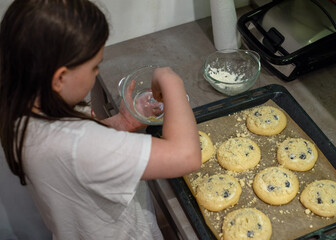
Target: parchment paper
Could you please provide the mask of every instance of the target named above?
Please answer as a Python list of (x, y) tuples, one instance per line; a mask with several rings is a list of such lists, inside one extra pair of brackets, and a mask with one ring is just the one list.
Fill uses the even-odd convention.
[[(209, 136), (217, 149), (221, 143), (232, 137), (247, 137), (256, 142), (261, 151), (261, 159), (259, 164), (254, 168), (248, 171), (240, 173), (234, 173), (223, 168), (217, 163), (216, 154), (210, 160), (203, 164), (200, 170), (192, 173), (183, 177), (192, 193), (195, 196), (197, 184), (206, 175), (213, 175), (219, 173), (229, 174), (237, 178), (242, 187), (242, 193), (237, 205), (219, 212), (212, 212), (207, 210), (200, 206), (201, 211), (207, 224), (218, 240), (222, 239), (221, 229), (224, 217), (227, 213), (240, 208), (254, 207), (265, 213), (271, 221), (272, 225), (272, 239), (277, 240), (282, 240), (294, 239), (333, 223), (336, 221), (336, 217), (330, 218), (321, 217), (312, 213), (307, 212), (306, 208), (300, 203), (299, 198), (300, 194), (307, 184), (315, 180), (326, 179), (330, 179), (336, 181), (336, 171), (315, 144), (318, 151), (318, 159), (313, 169), (306, 172), (299, 172), (293, 171), (298, 177), (300, 186), (298, 195), (288, 204), (279, 206), (273, 206), (265, 203), (256, 196), (253, 190), (252, 185), (254, 177), (259, 171), (271, 166), (279, 166), (276, 157), (277, 146), (288, 137), (300, 137), (308, 140), (314, 143), (305, 133), (290, 117), (287, 113), (283, 110), (287, 117), (287, 126), (281, 133), (273, 136), (262, 136), (251, 133), (247, 128), (245, 122), (247, 113), (252, 109), (247, 109), (228, 116), (221, 117), (198, 124), (199, 130), (206, 132)], [(261, 105), (269, 105), (282, 109), (270, 99), (269, 101)]]

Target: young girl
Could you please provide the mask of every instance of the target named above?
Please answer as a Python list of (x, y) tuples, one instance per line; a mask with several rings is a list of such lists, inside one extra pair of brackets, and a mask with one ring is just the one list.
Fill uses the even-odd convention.
[(27, 185), (48, 228), (52, 231), (54, 239), (62, 240), (85, 239), (149, 239), (162, 238), (159, 233), (157, 237), (152, 234), (157, 230), (157, 225), (150, 220), (140, 201), (135, 196), (139, 180), (178, 177), (198, 169), (201, 164), (201, 155), (197, 128), (193, 113), (187, 100), (182, 80), (169, 68), (158, 68), (153, 75), (152, 89), (156, 98), (163, 101), (165, 105), (165, 114), (161, 138), (154, 138), (149, 135), (124, 131), (138, 128), (141, 124), (129, 116), (126, 111), (121, 110), (119, 114), (100, 123), (75, 110), (93, 86), (98, 70), (98, 65), (102, 61), (105, 42), (108, 36), (108, 25), (102, 12), (89, 0), (15, 0), (7, 10), (1, 23), (0, 36), (0, 126), (1, 142), (9, 166), (12, 172), (19, 177), (22, 184)]

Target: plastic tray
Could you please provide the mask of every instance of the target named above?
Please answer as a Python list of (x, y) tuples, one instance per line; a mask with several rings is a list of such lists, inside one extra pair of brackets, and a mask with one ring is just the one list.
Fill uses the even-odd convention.
[[(230, 114), (249, 108), (262, 104), (271, 99), (290, 115), (290, 116), (300, 127), (316, 144), (335, 169), (336, 169), (336, 148), (287, 90), (282, 86), (274, 84), (252, 90), (239, 95), (227, 98), (192, 109), (193, 110), (198, 124), (212, 119)], [(183, 178), (168, 179), (174, 191), (192, 226), (200, 239), (211, 239), (216, 240), (216, 238), (206, 224), (196, 201), (189, 189)], [(301, 237), (297, 238), (301, 240), (326, 239), (336, 239), (336, 223), (330, 225)], [(147, 133), (157, 136), (161, 136), (161, 127), (152, 126), (147, 128)]]

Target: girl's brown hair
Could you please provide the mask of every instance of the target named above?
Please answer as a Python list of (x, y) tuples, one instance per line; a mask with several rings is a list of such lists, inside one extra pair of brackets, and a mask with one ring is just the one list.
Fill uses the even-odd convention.
[[(22, 148), (26, 129), (30, 117), (40, 117), (51, 121), (66, 117), (85, 118), (84, 115), (74, 110), (73, 106), (67, 105), (57, 93), (52, 90), (51, 83), (53, 75), (57, 69), (63, 66), (70, 68), (76, 67), (94, 57), (105, 43), (109, 35), (108, 24), (104, 15), (93, 3), (87, 0), (15, 0), (9, 7), (4, 16), (0, 28), (0, 134), (1, 142), (9, 166), (12, 172), (20, 178), (21, 184), (26, 184), (24, 170), (22, 163)], [(39, 115), (32, 113), (33, 103), (38, 96), (40, 100), (40, 110), (45, 114)]]

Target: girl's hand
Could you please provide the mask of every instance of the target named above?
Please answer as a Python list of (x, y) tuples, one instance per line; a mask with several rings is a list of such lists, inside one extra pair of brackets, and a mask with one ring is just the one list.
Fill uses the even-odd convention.
[(155, 98), (158, 102), (162, 102), (163, 101), (162, 92), (160, 84), (160, 79), (162, 82), (162, 79), (167, 78), (165, 79), (174, 78), (179, 78), (179, 77), (171, 68), (167, 67), (162, 67), (164, 68), (157, 68), (154, 72), (152, 80), (152, 89), (154, 100)]
[(153, 96), (153, 93), (149, 91), (149, 92), (144, 93), (144, 94), (136, 99), (135, 103), (137, 111), (138, 112), (143, 116), (146, 118), (151, 117), (155, 117), (160, 116), (163, 112), (163, 104), (159, 102), (156, 101)]
[[(134, 131), (145, 128), (147, 125), (140, 122), (132, 116), (130, 112), (127, 109), (123, 100), (121, 100), (119, 111), (119, 113), (109, 118), (102, 120), (101, 122), (108, 126), (117, 129), (115, 130), (128, 131)], [(126, 96), (125, 96), (127, 100), (128, 101), (132, 102), (131, 97), (133, 91), (135, 86), (135, 82), (133, 81), (127, 90)]]

